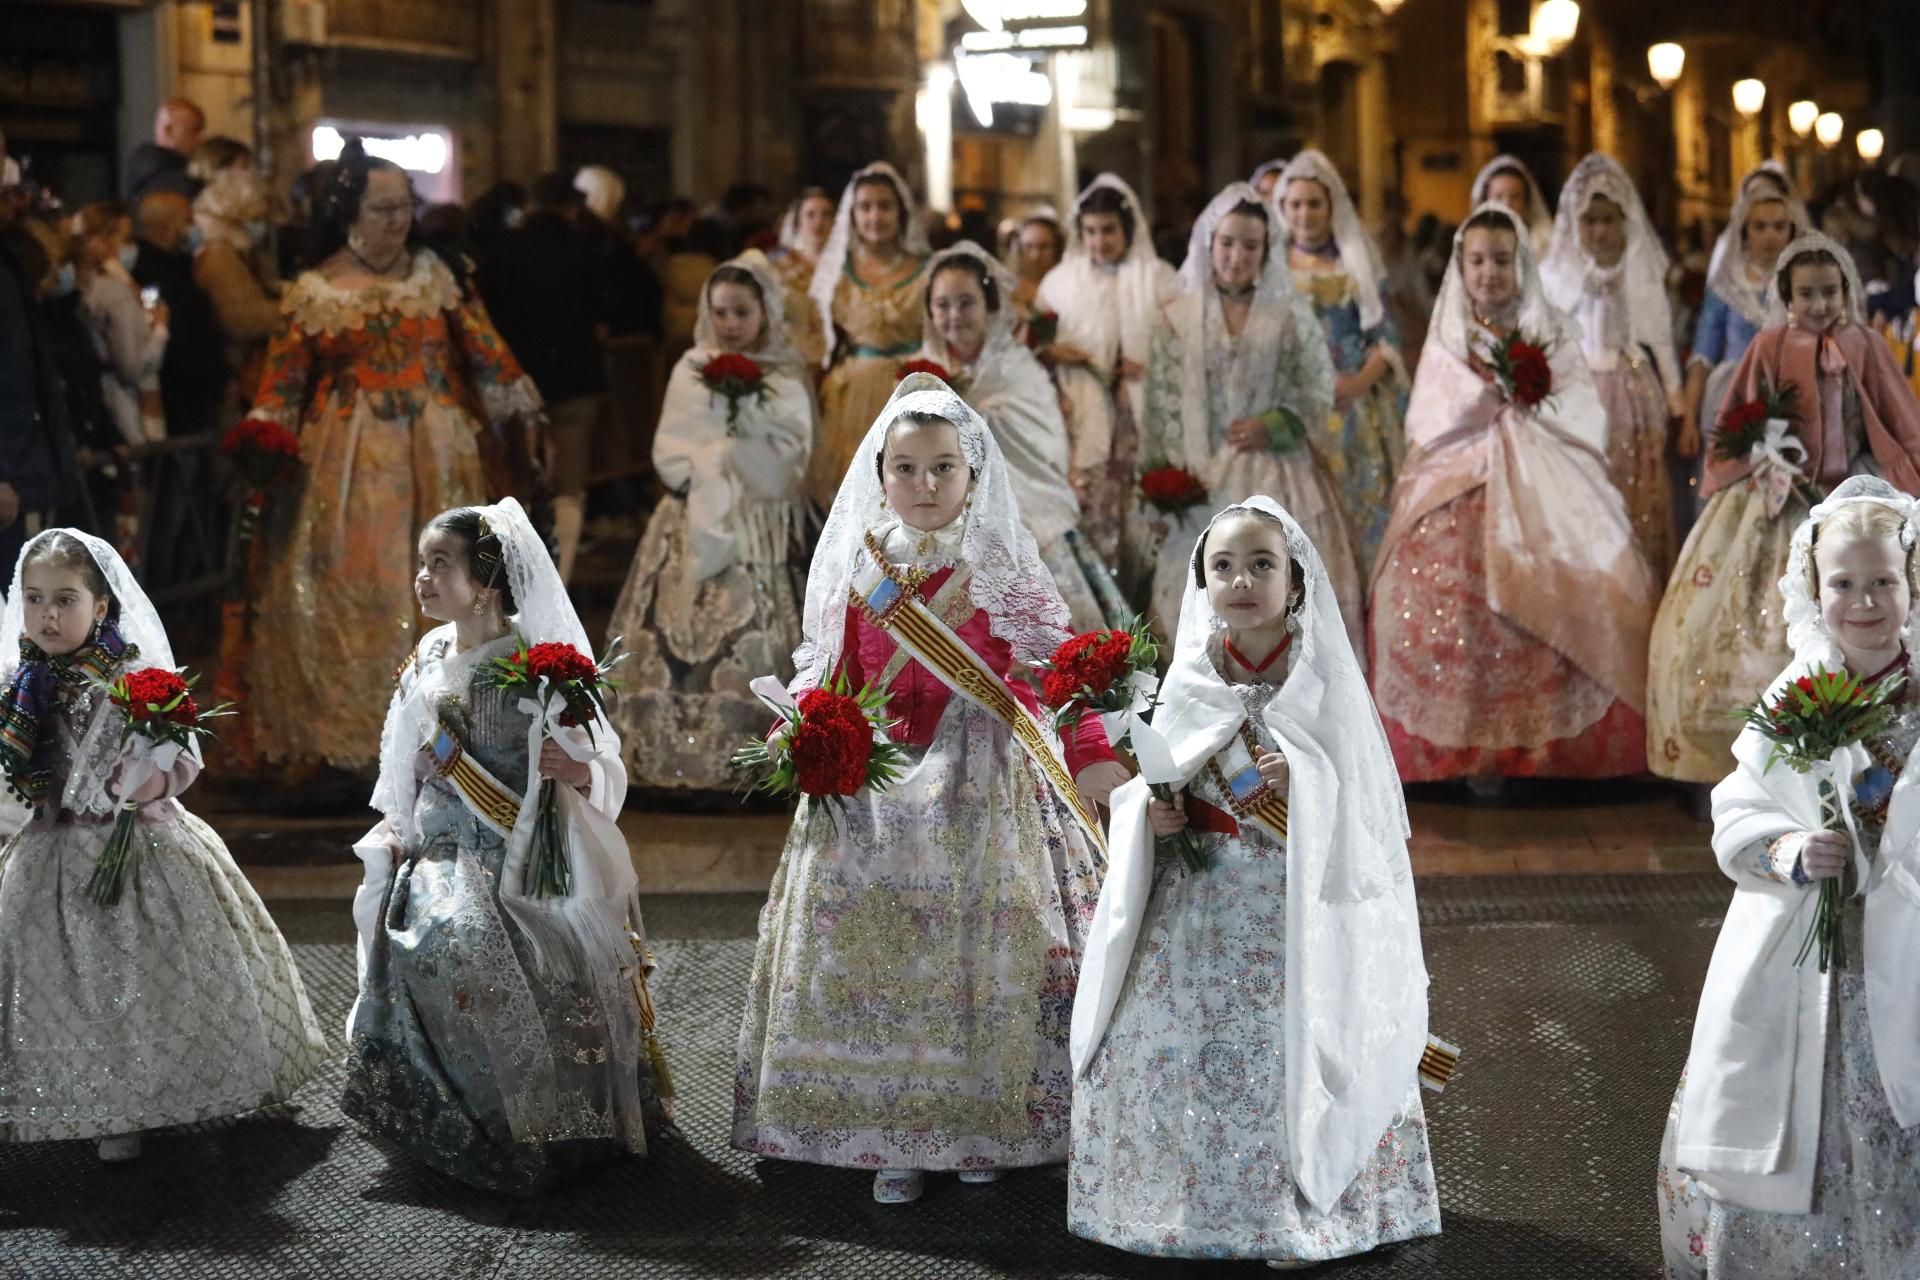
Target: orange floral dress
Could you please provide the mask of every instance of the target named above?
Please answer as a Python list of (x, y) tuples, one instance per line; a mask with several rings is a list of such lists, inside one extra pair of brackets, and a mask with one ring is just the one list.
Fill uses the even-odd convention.
[(238, 732), (222, 734), (227, 752), (247, 765), (323, 762), (351, 771), (375, 764), (395, 672), (413, 650), (418, 626), (412, 586), (418, 530), (439, 511), (487, 500), (477, 433), (541, 408), (537, 392), (497, 332), (478, 297), (466, 295), (441, 259), (421, 249), (406, 279), (349, 291), (310, 271), (299, 278), (282, 301), (283, 323), (267, 350), (265, 371), (251, 413), (281, 423), (301, 437), (300, 480), (274, 496), (255, 551), (249, 601), (233, 606), (224, 620), (219, 693), (240, 703)]

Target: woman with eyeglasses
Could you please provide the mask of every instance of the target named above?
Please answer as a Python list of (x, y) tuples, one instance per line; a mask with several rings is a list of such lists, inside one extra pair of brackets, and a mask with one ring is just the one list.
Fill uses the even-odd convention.
[(362, 773), (375, 764), (394, 673), (412, 650), (417, 626), (411, 582), (420, 523), (435, 512), (487, 502), (490, 464), (510, 422), (538, 418), (540, 398), (464, 279), (464, 265), (424, 247), (414, 219), (416, 201), (405, 173), (390, 161), (366, 155), (355, 140), (322, 184), (315, 263), (288, 289), (251, 412), (299, 436), (299, 463), (294, 475), (272, 490), (255, 540), (248, 607), (230, 612), (223, 627), (220, 693), (240, 702), (239, 732), (223, 732), (223, 750), (255, 767), (322, 766)]

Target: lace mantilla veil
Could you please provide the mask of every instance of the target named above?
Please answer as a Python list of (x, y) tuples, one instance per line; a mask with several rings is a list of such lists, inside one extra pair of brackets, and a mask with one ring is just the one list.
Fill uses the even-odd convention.
[(1670, 260), (1649, 220), (1635, 186), (1623, 168), (1612, 157), (1597, 153), (1584, 157), (1563, 187), (1549, 245), (1539, 267), (1542, 283), (1555, 306), (1568, 313), (1575, 310), (1599, 269), (1580, 243), (1579, 220), (1596, 197), (1604, 197), (1621, 209), (1625, 222), (1625, 248), (1619, 264), (1630, 346), (1652, 351), (1663, 387), (1671, 393), (1679, 388), (1680, 368), (1674, 346), (1671, 308), (1665, 286)]
[(1528, 205), (1523, 221), (1536, 249), (1544, 245), (1551, 232), (1554, 216), (1545, 199), (1541, 186), (1526, 163), (1510, 153), (1496, 156), (1484, 166), (1475, 178), (1470, 191), (1470, 205), (1476, 209), (1489, 202), (1488, 191), (1494, 178), (1504, 172), (1518, 174), (1528, 187)]
[(1460, 263), (1470, 222), (1484, 212), (1502, 217), (1516, 235), (1516, 290), (1515, 327), (1533, 340), (1551, 344), (1568, 339), (1567, 322), (1547, 298), (1542, 287), (1527, 232), (1519, 217), (1504, 206), (1488, 202), (1477, 207), (1455, 233), (1452, 253), (1436, 298), (1428, 340), (1463, 362), (1469, 359), (1479, 327), (1475, 320), (1472, 301), (1466, 289)]
[(908, 256), (926, 256), (931, 250), (911, 192), (903, 177), (887, 162), (875, 162), (856, 172), (843, 189), (832, 229), (818, 259), (809, 287), (809, 294), (818, 309), (828, 344), (824, 365), (832, 362), (835, 330), (832, 309), (834, 294), (845, 271), (854, 236), (852, 216), (856, 188), (865, 180), (880, 178), (891, 184), (900, 205), (900, 247)]
[(1292, 235), (1282, 211), (1286, 186), (1296, 180), (1314, 180), (1327, 192), (1332, 215), (1331, 231), (1343, 268), (1351, 278), (1363, 328), (1371, 330), (1383, 325), (1386, 314), (1382, 291), (1387, 275), (1378, 246), (1362, 222), (1339, 171), (1321, 151), (1310, 149), (1298, 153), (1285, 167), (1271, 203), (1277, 219), (1276, 257), (1282, 257), (1281, 248), (1292, 244)]
[[(756, 361), (767, 365), (796, 368), (805, 364), (805, 357), (792, 347), (788, 334), (785, 315), (785, 290), (768, 259), (761, 251), (750, 249), (721, 265), (743, 270), (753, 277), (760, 290), (763, 315), (763, 329), (759, 346), (749, 353)], [(713, 281), (711, 274), (701, 289), (693, 337), (695, 351), (717, 353), (722, 349), (712, 321), (709, 296)]]
[[(37, 547), (56, 534), (66, 534), (82, 544), (106, 579), (109, 595), (118, 603), (117, 630), (130, 649), (139, 651), (129, 664), (133, 669), (155, 667), (173, 670), (175, 663), (168, 636), (151, 602), (118, 552), (107, 542), (74, 528), (47, 529), (29, 540), (19, 553), (4, 607), (0, 607), (0, 687), (10, 684), (20, 665), (19, 642), (25, 631), (21, 571)], [(109, 790), (112, 772), (122, 752), (120, 717), (96, 713), (77, 746), (59, 806), (74, 813), (106, 813), (118, 804)], [(185, 752), (197, 761), (202, 757), (198, 739), (191, 742)]]
[[(1810, 581), (1816, 532), (1821, 523), (1848, 505), (1866, 502), (1882, 504), (1904, 517), (1901, 546), (1910, 553), (1920, 535), (1920, 502), (1877, 477), (1857, 474), (1841, 482), (1824, 501), (1814, 507), (1792, 536), (1787, 567), (1778, 584), (1789, 646), (1794, 653), (1794, 667), (1819, 663), (1837, 671), (1844, 661), (1837, 644), (1823, 618)], [(1909, 654), (1920, 654), (1920, 601), (1916, 601), (1903, 630), (1903, 641)]]
[(870, 531), (883, 539), (902, 524), (886, 507), (878, 463), (888, 431), (897, 419), (908, 413), (933, 414), (954, 424), (973, 478), (953, 558), (969, 567), (968, 595), (989, 617), (992, 633), (1009, 644), (1018, 659), (1029, 664), (1048, 657), (1068, 635), (1068, 610), (1019, 513), (1006, 462), (985, 421), (938, 377), (916, 372), (903, 379), (859, 445), (827, 518), (810, 567), (804, 616), (804, 637), (793, 658), (796, 674), (788, 689), (796, 694), (827, 682), (839, 664), (850, 592)]
[[(927, 278), (930, 297), (933, 280), (943, 266), (964, 258), (976, 265), (981, 279), (992, 281), (998, 292), (1000, 307), (988, 313), (985, 338), (974, 366), (978, 369), (989, 369), (1014, 345), (1017, 320), (1011, 300), (1018, 281), (1009, 268), (973, 240), (963, 240), (935, 254), (928, 263)], [(956, 372), (960, 363), (928, 321), (921, 341), (926, 357)]]
[[(1856, 265), (1850, 253), (1835, 241), (1817, 230), (1807, 230), (1798, 236), (1783, 249), (1777, 260), (1778, 268), (1784, 268), (1801, 254), (1819, 251), (1829, 253), (1840, 266), (1846, 286), (1846, 320), (1855, 324), (1866, 324), (1863, 285)], [(1766, 327), (1778, 327), (1790, 324), (1789, 303), (1776, 284), (1770, 293)]]
[[(1789, 211), (1795, 239), (1801, 236), (1811, 225), (1809, 213), (1797, 196), (1780, 193), (1767, 183), (1750, 183), (1744, 187), (1716, 244), (1708, 281), (1709, 287), (1756, 329), (1767, 327), (1769, 306), (1775, 291), (1773, 266), (1769, 266), (1764, 284), (1757, 290), (1746, 275), (1747, 255), (1744, 243), (1744, 226), (1755, 206), (1765, 203), (1782, 203)], [(1755, 172), (1771, 174), (1771, 169)]]

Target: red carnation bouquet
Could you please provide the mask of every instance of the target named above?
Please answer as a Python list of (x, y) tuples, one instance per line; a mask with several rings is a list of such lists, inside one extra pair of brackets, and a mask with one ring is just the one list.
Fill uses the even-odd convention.
[(1713, 432), (1711, 455), (1717, 461), (1749, 464), (1754, 478), (1767, 493), (1769, 514), (1777, 517), (1791, 491), (1798, 488), (1811, 506), (1820, 502), (1825, 495), (1801, 471), (1808, 454), (1803, 443), (1788, 431), (1795, 417), (1796, 388), (1790, 383), (1775, 387), (1762, 378), (1758, 398), (1724, 406)]
[(795, 703), (777, 709), (783, 720), (768, 739), (750, 741), (732, 756), (733, 767), (759, 773), (754, 788), (778, 795), (798, 793), (837, 807), (863, 788), (883, 790), (898, 778), (906, 760), (904, 748), (886, 738), (887, 689), (868, 684), (854, 694), (843, 674), (826, 686), (802, 692)]
[[(1135, 751), (1146, 744), (1135, 742), (1154, 734), (1154, 751), (1164, 755), (1165, 747), (1151, 728), (1136, 718), (1157, 704), (1159, 646), (1143, 617), (1135, 616), (1125, 630), (1094, 631), (1077, 635), (1064, 642), (1041, 667), (1044, 672), (1040, 701), (1054, 712), (1053, 721), (1056, 732), (1069, 732), (1089, 710), (1106, 717), (1110, 732), (1118, 731), (1115, 749)], [(1195, 833), (1185, 829), (1172, 838), (1190, 870), (1205, 869), (1205, 857)], [(1170, 806), (1175, 798), (1170, 783), (1149, 782), (1153, 795)]]
[[(571, 644), (550, 641), (531, 645), (517, 635), (514, 653), (496, 659), (482, 672), (486, 683), (503, 690), (524, 689), (540, 706), (541, 715), (567, 727), (584, 726), (592, 740), (596, 716), (605, 714), (605, 691), (618, 685), (609, 674), (621, 659), (618, 638), (610, 645), (608, 661), (599, 664)], [(534, 827), (520, 892), (530, 897), (567, 896), (572, 887), (564, 833), (559, 816), (556, 780), (541, 778)]]
[(1548, 348), (1527, 338), (1516, 329), (1494, 347), (1488, 357), (1488, 362), (1505, 397), (1520, 408), (1532, 408), (1552, 398), (1553, 387)]
[(252, 540), (270, 490), (280, 487), (291, 479), (299, 467), (300, 449), (298, 437), (286, 427), (267, 417), (249, 417), (232, 427), (223, 438), (220, 449), (233, 463), (245, 486), (238, 532), (239, 544), (243, 551)]
[[(1843, 830), (1838, 787), (1852, 784), (1851, 749), (1886, 728), (1894, 716), (1904, 680), (1896, 675), (1870, 683), (1843, 670), (1837, 672), (1819, 666), (1739, 714), (1746, 723), (1774, 744), (1765, 768), (1781, 762), (1798, 773), (1816, 773), (1822, 830)], [(1817, 944), (1821, 972), (1847, 964), (1842, 915), (1850, 874), (1821, 880), (1814, 920), (1794, 962), (1801, 964)]]
[(723, 395), (727, 401), (727, 422), (729, 435), (735, 434), (741, 403), (750, 397), (758, 403), (764, 403), (770, 394), (765, 372), (759, 363), (747, 356), (736, 353), (725, 353), (714, 357), (701, 366), (696, 375), (711, 395)]
[(1199, 477), (1185, 469), (1162, 462), (1149, 465), (1140, 478), (1140, 492), (1143, 500), (1168, 516), (1176, 519), (1189, 509), (1206, 504), (1209, 500), (1207, 489)]
[(964, 380), (963, 376), (949, 370), (938, 362), (923, 358), (914, 358), (904, 362), (898, 371), (896, 380), (902, 380), (916, 373), (928, 374), (939, 379), (952, 388), (958, 389)]
[(124, 714), (121, 743), (137, 738), (147, 739), (153, 759), (142, 758), (143, 768), (130, 761), (122, 768), (121, 801), (105, 848), (85, 889), (89, 897), (100, 906), (111, 907), (120, 901), (127, 872), (134, 858), (133, 833), (139, 804), (124, 798), (145, 783), (153, 772), (165, 772), (196, 737), (213, 737), (205, 722), (231, 713), (231, 703), (200, 709), (190, 690), (195, 681), (174, 670), (151, 666), (124, 673), (106, 686), (110, 702)]
[(1059, 315), (1050, 309), (1037, 312), (1027, 320), (1026, 335), (1027, 346), (1037, 353), (1053, 345), (1057, 339), (1060, 321)]

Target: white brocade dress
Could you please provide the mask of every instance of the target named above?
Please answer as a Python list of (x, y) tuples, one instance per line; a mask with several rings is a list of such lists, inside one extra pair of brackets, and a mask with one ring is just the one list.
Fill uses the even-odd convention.
[[(284, 1101), (322, 1064), (327, 1048), (285, 941), (216, 833), (172, 798), (143, 805), (136, 821), (133, 856), (118, 904), (103, 908), (86, 891), (113, 825), (113, 802), (102, 780), (75, 793), (80, 814), (58, 808), (58, 799), (40, 804), (29, 823), (0, 849), (0, 1141), (22, 1142), (111, 1136), (229, 1116)], [(42, 731), (56, 734), (57, 798), (94, 720), (118, 714), (98, 688), (67, 684)], [(174, 790), (191, 780), (198, 767), (184, 761), (173, 770)]]
[[(1346, 1190), (1330, 1215), (1319, 1215), (1299, 1192), (1287, 1160), (1285, 1026), (1286, 848), (1250, 823), (1236, 836), (1202, 835), (1209, 866), (1194, 874), (1176, 856), (1161, 863), (1126, 979), (1104, 1038), (1074, 1093), (1067, 1224), (1074, 1234), (1136, 1253), (1177, 1257), (1325, 1261), (1440, 1232), (1439, 1202), (1419, 1088), (1410, 1078), (1405, 1106), (1382, 1137), (1373, 1162)], [(1276, 747), (1261, 718), (1278, 686), (1234, 684), (1265, 751)], [(1225, 811), (1227, 799), (1206, 770), (1192, 784), (1190, 794)]]

